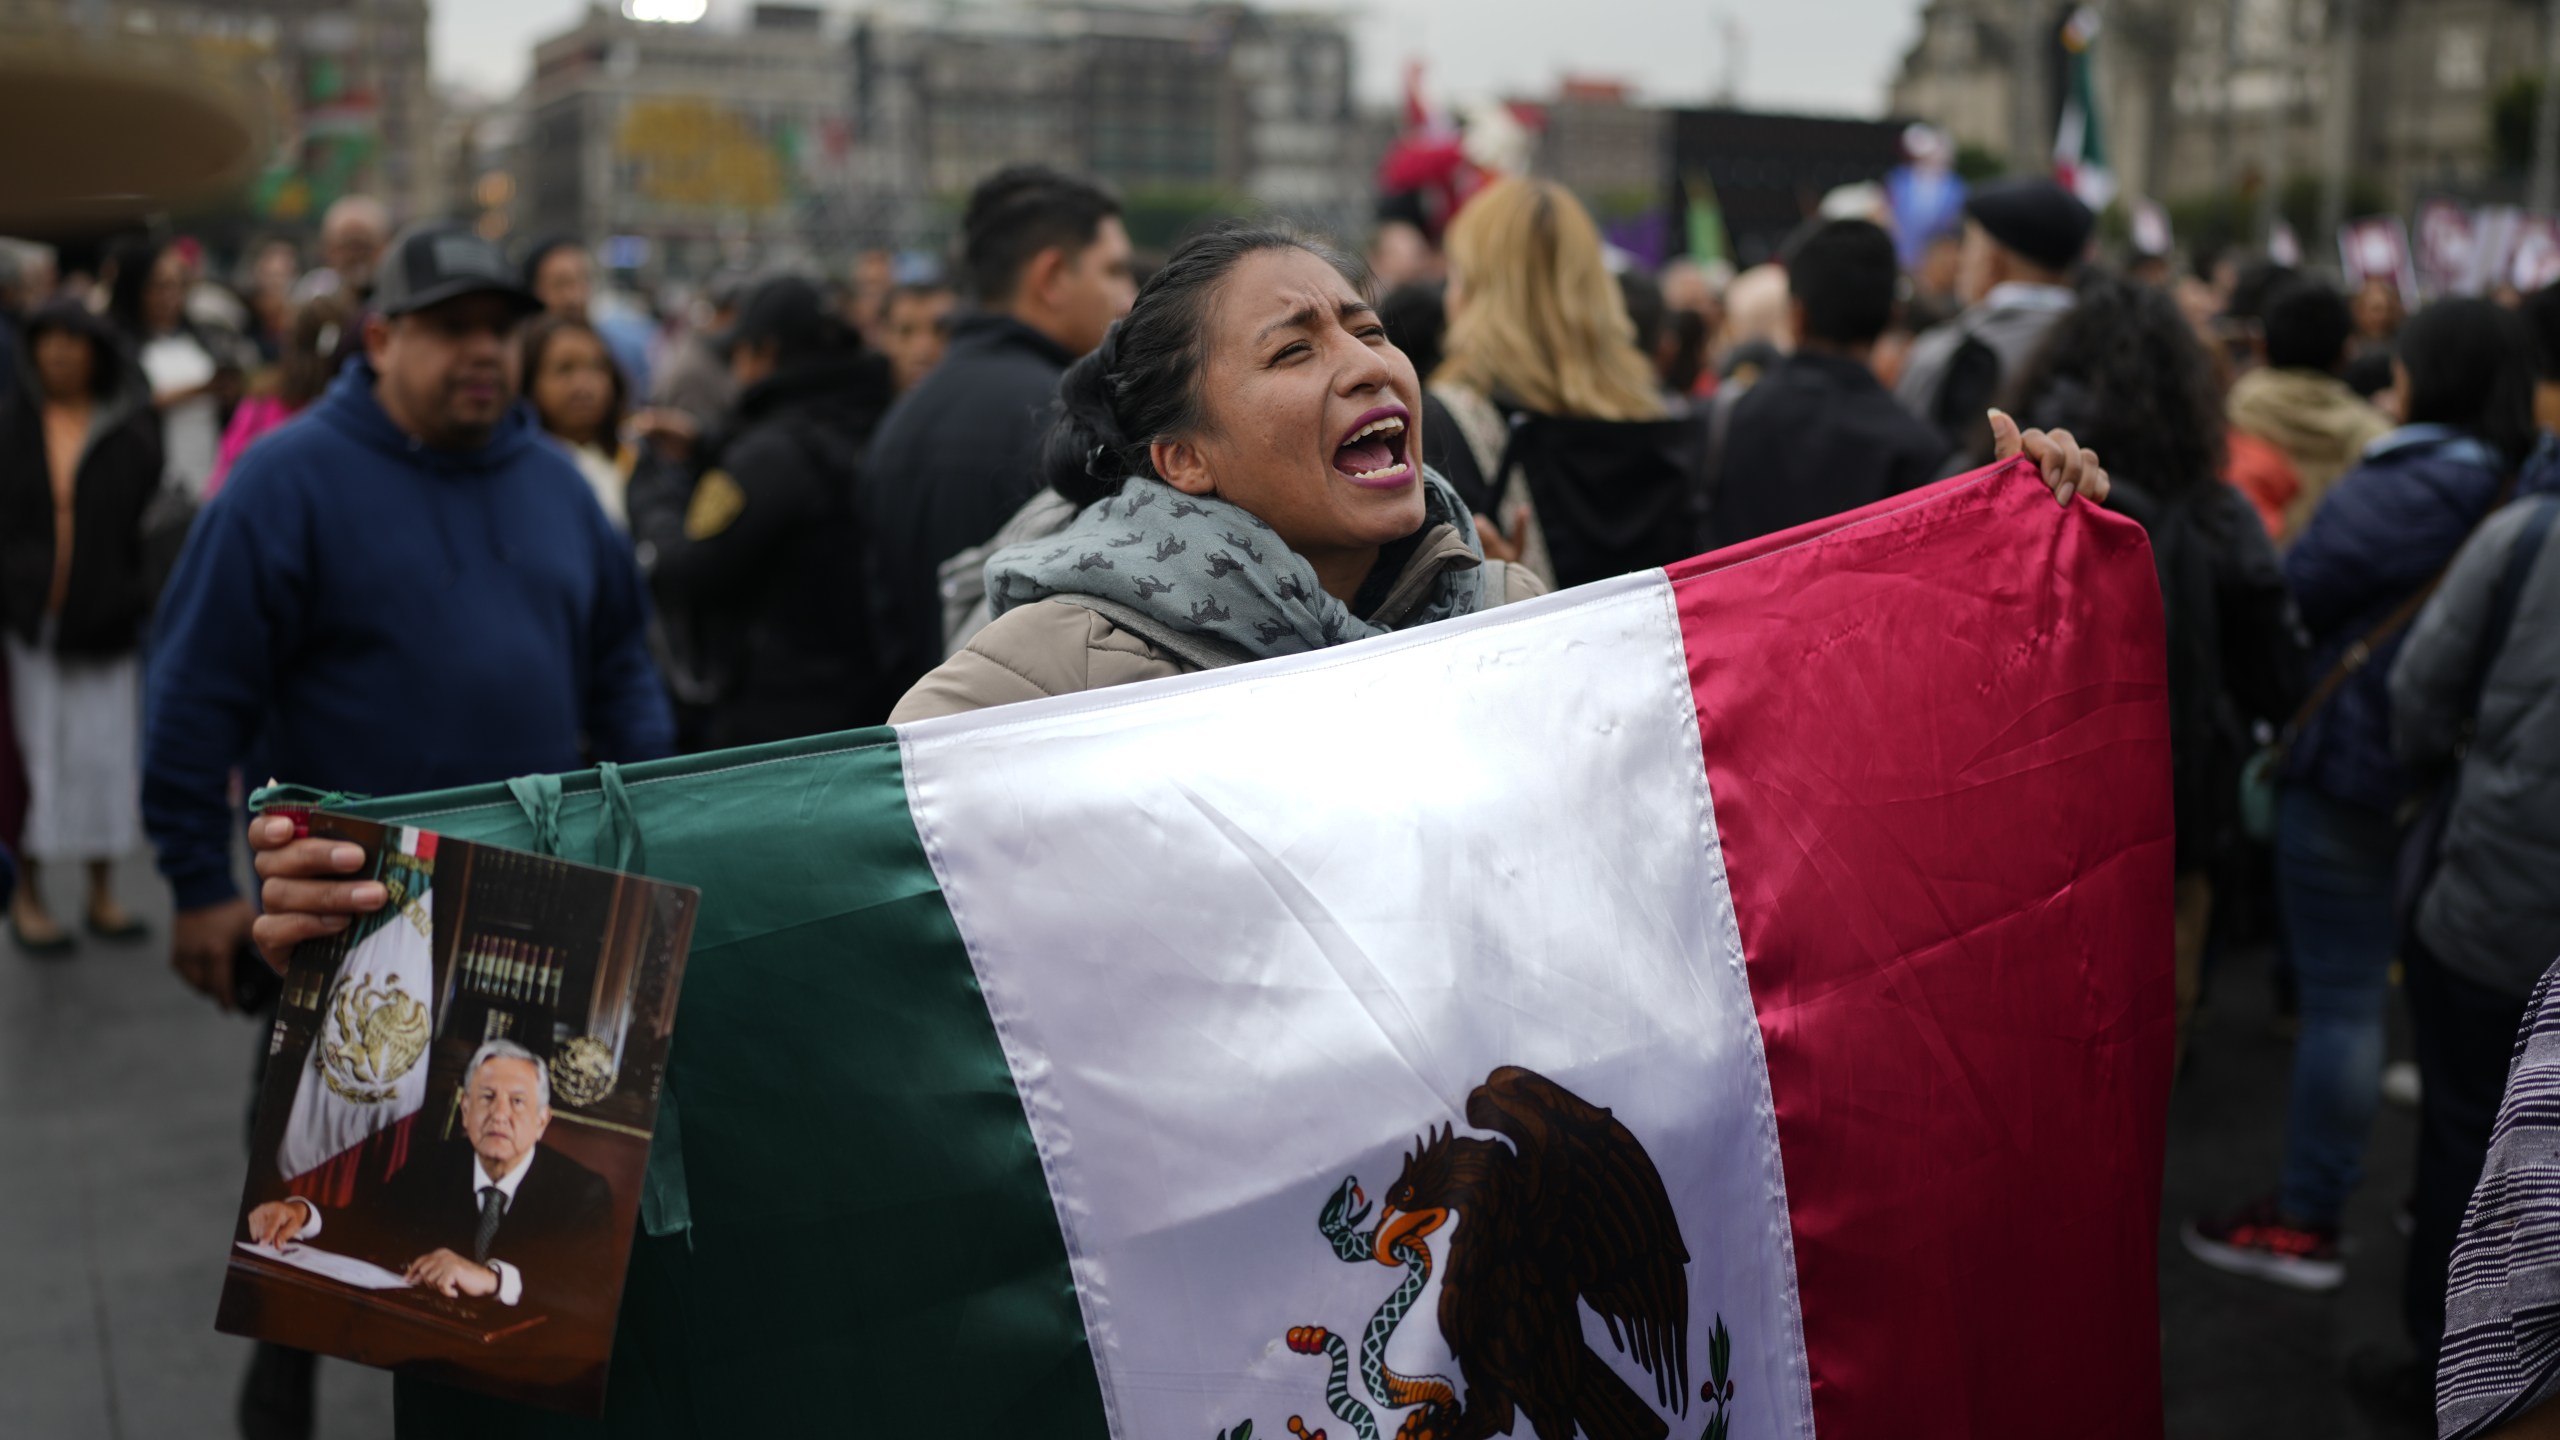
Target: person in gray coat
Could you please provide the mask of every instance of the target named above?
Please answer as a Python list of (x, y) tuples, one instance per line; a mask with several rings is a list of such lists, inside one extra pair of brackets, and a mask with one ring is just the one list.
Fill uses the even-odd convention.
[(2413, 914), (2401, 950), (2422, 1084), (2422, 1122), (2403, 1310), (2419, 1356), (2415, 1384), (2430, 1394), (2445, 1335), (2448, 1268), (2464, 1210), (2482, 1173), (2507, 1077), (2509, 1058), (2536, 984), (2560, 949), (2560, 685), (2560, 545), (2544, 543), (2560, 510), (2560, 496), (2539, 493), (2488, 517), (2460, 551), (2412, 627), (2390, 674), (2393, 749), (2413, 774), (2441, 773), (2450, 789), (2432, 871), (2403, 858), (2403, 904)]

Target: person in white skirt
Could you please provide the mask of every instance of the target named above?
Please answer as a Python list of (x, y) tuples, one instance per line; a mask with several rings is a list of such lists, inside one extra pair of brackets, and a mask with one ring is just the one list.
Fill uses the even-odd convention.
[(139, 640), (151, 603), (142, 552), (142, 516), (162, 480), (163, 452), (142, 379), (104, 321), (74, 303), (60, 302), (39, 309), (25, 324), (26, 382), (0, 405), (0, 612), (5, 614), (13, 716), (27, 769), (29, 807), (24, 839), (25, 875), (10, 905), (10, 931), (21, 948), (40, 955), (68, 952), (74, 940), (46, 907), (39, 879), (46, 865), (83, 864), (87, 873), (86, 926), (101, 939), (131, 940), (145, 933), (112, 891), (112, 863), (139, 845)]

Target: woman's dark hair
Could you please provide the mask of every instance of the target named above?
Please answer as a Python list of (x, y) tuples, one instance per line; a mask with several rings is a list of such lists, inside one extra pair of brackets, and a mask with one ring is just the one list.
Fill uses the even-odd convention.
[(37, 308), (20, 323), (21, 341), (26, 358), (21, 370), (23, 382), (32, 392), (41, 388), (33, 358), (42, 335), (59, 331), (88, 341), (92, 354), (90, 388), (93, 399), (103, 402), (112, 399), (120, 389), (141, 384), (123, 343), (106, 320), (72, 298), (57, 298)]
[(1062, 496), (1081, 507), (1116, 493), (1131, 475), (1154, 478), (1150, 448), (1153, 440), (1196, 430), (1201, 417), (1200, 377), (1206, 360), (1204, 334), (1212, 299), (1237, 264), (1254, 253), (1295, 248), (1325, 260), (1366, 297), (1369, 289), (1364, 267), (1328, 247), (1292, 232), (1239, 222), (1211, 230), (1185, 242), (1141, 288), (1129, 313), (1112, 326), (1100, 348), (1071, 365), (1061, 380), (1042, 467), (1045, 480)]
[(105, 313), (113, 325), (136, 346), (150, 338), (144, 332), (144, 303), (152, 274), (167, 248), (162, 242), (145, 237), (130, 237), (117, 243), (109, 253), (115, 267)]
[(2225, 419), (2211, 358), (2167, 292), (2099, 272), (2081, 280), (2077, 303), (2051, 330), (2007, 391), (2007, 408), (2025, 425), (2064, 428), (2103, 457), (2108, 469), (2166, 499), (2221, 476)]
[(583, 334), (595, 342), (610, 377), (611, 397), (600, 440), (609, 451), (619, 431), (629, 403), (628, 382), (599, 331), (583, 317), (545, 312), (523, 326), (519, 338), (522, 394), (530, 404), (535, 393), (537, 377), (547, 351), (560, 336), (572, 333)]
[(2260, 315), (2269, 368), (2301, 369), (2332, 373), (2342, 364), (2353, 332), (2353, 314), (2343, 293), (2317, 278), (2296, 277), (2267, 294)]
[(2402, 420), (2407, 424), (2436, 423), (2468, 432), (2498, 452), (2510, 467), (2521, 464), (2537, 439), (2532, 406), (2537, 357), (2530, 331), (2516, 314), (2485, 299), (2451, 298), (2432, 303), (2405, 324), (2396, 338), (2396, 356), (2409, 377), (2408, 403)]
[(1447, 322), (1444, 285), (1439, 281), (1408, 281), (1380, 297), (1377, 303), (1380, 321), (1386, 328), (1390, 341), (1414, 363), (1418, 375), (1428, 376), (1437, 369), (1443, 357)]

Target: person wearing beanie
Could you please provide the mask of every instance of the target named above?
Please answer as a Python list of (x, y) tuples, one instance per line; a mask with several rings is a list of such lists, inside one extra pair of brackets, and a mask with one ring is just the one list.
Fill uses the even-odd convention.
[(1957, 467), (1988, 459), (1992, 449), (1986, 414), (2007, 379), (2017, 374), (2038, 343), (2076, 302), (2070, 280), (2088, 245), (2095, 218), (2086, 205), (2053, 180), (2040, 178), (1983, 185), (1967, 199), (1957, 288), (1967, 307), (1956, 317), (1915, 339), (1896, 389), (1896, 399), (1943, 434)]

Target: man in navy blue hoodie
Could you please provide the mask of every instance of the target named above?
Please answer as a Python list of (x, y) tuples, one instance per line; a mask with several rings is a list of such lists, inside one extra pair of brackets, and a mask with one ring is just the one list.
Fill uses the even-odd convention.
[[(232, 880), (231, 772), (356, 793), (405, 793), (672, 753), (672, 715), (646, 646), (647, 600), (636, 562), (567, 456), (542, 440), (530, 412), (517, 402), (516, 322), (537, 308), (495, 246), (462, 228), (429, 226), (406, 232), (383, 259), (364, 349), (309, 412), (253, 447), (203, 514), (164, 595), (148, 674), (143, 799), (145, 821), (178, 906), (172, 961), (192, 985), (223, 1001), (254, 915)], [(241, 1417), (253, 1433), (308, 1433), (309, 1362), (280, 1365), (263, 1346)]]

